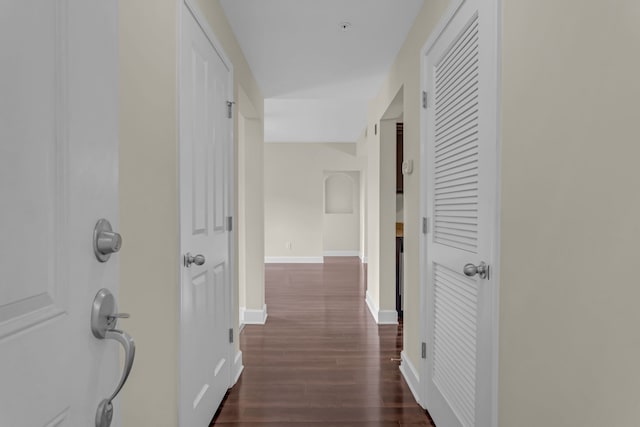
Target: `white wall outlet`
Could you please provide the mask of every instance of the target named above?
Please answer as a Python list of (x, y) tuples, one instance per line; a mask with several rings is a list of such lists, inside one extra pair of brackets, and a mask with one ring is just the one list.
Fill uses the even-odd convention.
[(292, 244), (289, 240), (288, 242), (285, 242), (285, 248), (291, 250), (292, 248)]

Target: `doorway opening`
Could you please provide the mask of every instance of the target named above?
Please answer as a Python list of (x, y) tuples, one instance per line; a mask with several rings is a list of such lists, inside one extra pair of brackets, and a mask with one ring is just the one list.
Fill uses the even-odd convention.
[[(394, 248), (394, 260), (386, 259), (392, 252), (386, 251), (387, 257), (381, 260), (381, 264), (386, 265), (393, 270), (395, 279), (393, 283), (394, 306), (398, 321), (402, 319), (404, 302), (404, 283), (403, 279), (404, 263), (404, 214), (405, 210), (404, 181), (402, 166), (404, 158), (404, 127), (403, 123), (404, 117), (404, 103), (403, 88), (401, 88), (390, 104), (382, 117), (380, 127), (381, 158), (386, 159), (381, 164), (381, 192), (384, 191), (383, 198), (387, 197), (396, 211), (387, 218), (382, 216), (381, 221), (381, 228), (392, 231), (394, 240), (388, 243)], [(382, 217), (387, 219), (383, 222)]]

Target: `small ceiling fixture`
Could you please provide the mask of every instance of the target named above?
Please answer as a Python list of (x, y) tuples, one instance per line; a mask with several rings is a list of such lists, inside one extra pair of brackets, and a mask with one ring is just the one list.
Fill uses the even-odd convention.
[(340, 29), (344, 32), (348, 31), (351, 29), (352, 25), (350, 22), (345, 21), (340, 23)]

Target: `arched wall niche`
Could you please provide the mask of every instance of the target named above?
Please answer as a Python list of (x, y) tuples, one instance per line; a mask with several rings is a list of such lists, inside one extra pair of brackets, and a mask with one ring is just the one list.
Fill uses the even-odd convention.
[(340, 172), (326, 172), (324, 180), (324, 210), (325, 214), (352, 214), (354, 211), (354, 206), (356, 201), (355, 194), (355, 184), (354, 180), (348, 173)]
[(325, 256), (359, 256), (360, 228), (360, 186), (361, 180), (359, 171), (325, 171), (323, 182), (324, 199), (323, 210), (323, 251)]

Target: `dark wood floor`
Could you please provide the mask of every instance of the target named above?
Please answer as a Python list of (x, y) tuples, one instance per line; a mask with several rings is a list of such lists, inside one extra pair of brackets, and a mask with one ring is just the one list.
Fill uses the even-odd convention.
[(398, 369), (402, 340), (402, 326), (377, 326), (368, 313), (365, 302), (365, 270), (356, 258), (325, 258), (325, 264), (267, 264), (266, 269), (266, 301), (268, 309), (268, 320), (265, 326), (246, 325), (240, 337), (245, 369), (239, 381), (230, 391), (211, 426), (365, 426), (433, 425), (428, 416), (416, 403)]

